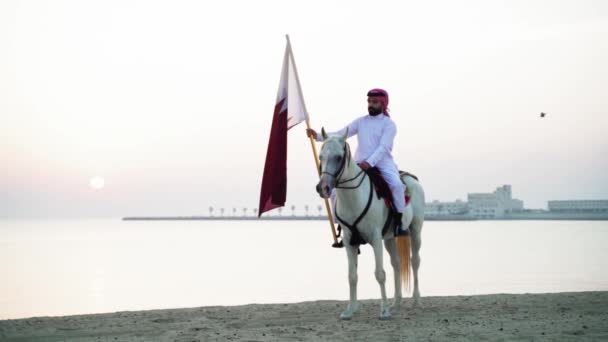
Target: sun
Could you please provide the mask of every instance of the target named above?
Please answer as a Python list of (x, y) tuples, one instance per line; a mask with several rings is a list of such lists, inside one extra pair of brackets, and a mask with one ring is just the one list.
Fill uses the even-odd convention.
[(104, 187), (105, 183), (105, 182), (103, 178), (99, 176), (95, 176), (90, 179), (90, 185), (93, 189), (98, 190), (102, 189)]

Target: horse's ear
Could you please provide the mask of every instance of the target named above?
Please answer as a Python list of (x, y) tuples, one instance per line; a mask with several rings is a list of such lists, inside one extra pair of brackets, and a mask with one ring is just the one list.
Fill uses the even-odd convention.
[(321, 131), (323, 140), (325, 140), (329, 137), (328, 136), (324, 128), (323, 126)]
[(350, 146), (345, 141), (346, 154), (345, 159), (346, 157), (348, 161), (348, 165), (350, 166), (350, 162), (352, 158), (351, 157), (351, 153)]
[(347, 126), (344, 134), (342, 137), (342, 141), (343, 139), (345, 142), (348, 137), (349, 129)]

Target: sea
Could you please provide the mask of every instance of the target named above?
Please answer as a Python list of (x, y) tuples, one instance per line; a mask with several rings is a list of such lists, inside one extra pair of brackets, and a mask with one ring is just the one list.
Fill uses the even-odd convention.
[[(0, 319), (4, 319), (207, 306), (227, 306), (260, 303), (290, 303), (307, 301), (348, 299), (347, 261), (345, 250), (331, 247), (333, 240), (328, 221), (264, 221), (260, 220), (192, 221), (124, 221), (119, 218), (97, 219), (0, 219)], [(419, 274), (421, 296), (444, 296), (504, 293), (540, 293), (608, 290), (608, 221), (520, 221), (426, 221), (422, 231), (421, 264)], [(358, 293), (360, 299), (380, 298), (380, 291), (374, 275), (374, 260), (371, 246), (360, 247)], [(389, 296), (393, 294), (393, 274), (388, 255), (385, 251), (384, 268), (388, 277), (386, 286)]]

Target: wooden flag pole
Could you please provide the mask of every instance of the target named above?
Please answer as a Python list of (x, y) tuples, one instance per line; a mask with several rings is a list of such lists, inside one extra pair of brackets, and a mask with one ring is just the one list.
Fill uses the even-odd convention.
[[(299, 94), (301, 99), (304, 110), (306, 114), (306, 124), (308, 129), (312, 128), (311, 127), (307, 109), (304, 100), (301, 87), (296, 65), (294, 56), (292, 51), (290, 42), (289, 35), (286, 35), (290, 57), (293, 63), (295, 76), (298, 87)], [(326, 209), (333, 237), (334, 243), (334, 247), (338, 246), (337, 236), (336, 231), (333, 220), (333, 216), (331, 210), (330, 204), (328, 199), (324, 199)], [(314, 137), (310, 136), (309, 139), (311, 144), (313, 155), (315, 162), (317, 171), (320, 177), (320, 164), (316, 147)]]
[[(326, 197), (324, 200), (327, 213), (335, 245), (337, 246), (338, 242), (337, 240), (337, 236), (335, 228), (333, 219), (333, 215), (331, 211), (329, 200)], [(320, 165), (317, 152), (314, 137), (309, 137), (311, 143), (313, 154), (315, 160), (317, 172), (318, 172), (320, 177)], [(310, 123), (308, 118), (306, 121), (307, 128), (311, 128)]]

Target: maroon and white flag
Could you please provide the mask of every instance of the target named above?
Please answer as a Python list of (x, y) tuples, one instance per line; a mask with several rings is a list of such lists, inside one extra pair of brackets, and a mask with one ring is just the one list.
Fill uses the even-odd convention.
[(265, 212), (284, 205), (286, 201), (287, 179), (287, 133), (289, 129), (308, 118), (300, 86), (292, 50), (288, 39), (285, 51), (279, 87), (274, 111), (261, 188), (258, 217)]

